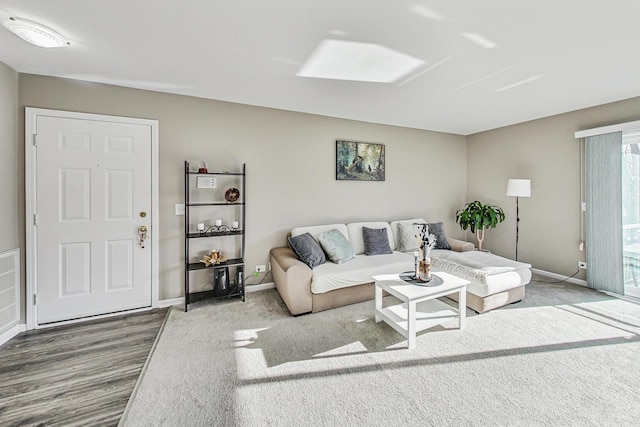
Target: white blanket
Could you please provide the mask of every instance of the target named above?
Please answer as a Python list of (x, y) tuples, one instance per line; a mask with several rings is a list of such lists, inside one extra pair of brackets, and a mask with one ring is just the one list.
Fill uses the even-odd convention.
[(515, 261), (492, 254), (488, 252), (478, 251), (458, 252), (446, 250), (434, 250), (431, 254), (433, 269), (441, 269), (464, 278), (482, 283), (487, 283), (487, 277), (493, 275), (525, 268), (531, 268), (530, 264)]
[(337, 264), (329, 262), (313, 268), (311, 290), (313, 294), (324, 293), (333, 290), (360, 284), (373, 282), (372, 276), (380, 274), (395, 274), (407, 271), (413, 271), (415, 267), (413, 255), (408, 254), (395, 251), (391, 254), (366, 256), (362, 254), (342, 264)]

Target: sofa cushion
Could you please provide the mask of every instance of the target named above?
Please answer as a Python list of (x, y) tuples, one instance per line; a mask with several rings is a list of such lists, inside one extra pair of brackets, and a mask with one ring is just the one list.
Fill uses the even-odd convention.
[[(396, 250), (402, 252), (412, 252), (418, 248), (418, 243), (413, 226), (413, 223), (426, 224), (425, 220), (421, 218), (415, 218), (417, 219), (412, 219), (393, 221), (389, 224), (396, 244)], [(402, 226), (404, 233), (401, 240), (400, 224), (404, 224)]]
[(486, 252), (479, 251), (459, 252), (444, 250), (433, 250), (431, 254), (432, 262), (432, 269), (445, 271), (473, 282), (467, 286), (467, 291), (476, 295), (483, 297), (524, 285), (528, 284), (531, 278), (530, 264), (515, 261)]
[(366, 226), (362, 228), (365, 251), (365, 255), (372, 255), (391, 254), (392, 252), (389, 242), (389, 237), (386, 228), (373, 229)]
[(436, 236), (436, 244), (435, 249), (442, 249), (451, 250), (451, 247), (448, 241), (445, 233), (442, 221), (437, 223), (431, 223), (427, 224), (428, 226), (428, 232)]
[(391, 250), (395, 250), (395, 239), (391, 231), (389, 223), (385, 222), (360, 222), (356, 223), (350, 223), (346, 225), (348, 233), (348, 239), (352, 246), (356, 254), (365, 254), (365, 248), (362, 229), (363, 227), (374, 228), (386, 228), (387, 230), (388, 238)]
[(328, 258), (333, 262), (337, 264), (341, 264), (352, 259), (355, 255), (354, 250), (347, 239), (342, 232), (337, 229), (332, 229), (318, 234), (317, 238)]
[(319, 244), (310, 233), (305, 233), (300, 235), (288, 238), (289, 245), (294, 252), (295, 252), (299, 259), (311, 268), (313, 268), (326, 262), (326, 257), (323, 250)]
[(412, 255), (395, 251), (391, 254), (367, 256), (363, 254), (357, 255), (346, 264), (339, 265), (332, 263), (326, 263), (317, 267), (312, 270), (311, 293), (316, 294), (328, 292), (336, 289), (345, 288), (356, 285), (373, 282), (372, 276), (382, 274), (397, 274), (406, 271), (413, 271), (414, 267), (414, 260)]

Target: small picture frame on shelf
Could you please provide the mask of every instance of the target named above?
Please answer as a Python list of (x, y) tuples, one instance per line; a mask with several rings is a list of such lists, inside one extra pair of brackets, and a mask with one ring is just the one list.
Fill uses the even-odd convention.
[(217, 187), (217, 178), (209, 176), (198, 176), (197, 179), (197, 188), (200, 189), (216, 189)]

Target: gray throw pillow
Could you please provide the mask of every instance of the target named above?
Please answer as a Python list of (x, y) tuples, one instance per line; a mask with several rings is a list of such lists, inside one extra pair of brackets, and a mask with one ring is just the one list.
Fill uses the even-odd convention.
[(451, 250), (451, 247), (447, 239), (443, 226), (443, 222), (439, 222), (437, 223), (431, 223), (427, 224), (428, 226), (428, 232), (435, 235), (437, 240), (436, 244), (435, 249), (442, 249)]
[(409, 222), (398, 222), (398, 245), (397, 250), (401, 252), (408, 252), (413, 251), (418, 249), (418, 240), (416, 236), (416, 229), (413, 223)]
[(362, 228), (365, 251), (365, 255), (370, 255), (391, 254), (392, 252), (389, 242), (386, 228), (376, 229), (365, 227)]
[(295, 252), (299, 259), (311, 268), (326, 263), (326, 257), (324, 252), (316, 240), (308, 232), (297, 236), (288, 238), (289, 245), (294, 252)]
[(339, 264), (341, 264), (355, 257), (355, 252), (345, 236), (337, 229), (333, 229), (320, 233), (317, 237), (320, 244), (330, 261)]

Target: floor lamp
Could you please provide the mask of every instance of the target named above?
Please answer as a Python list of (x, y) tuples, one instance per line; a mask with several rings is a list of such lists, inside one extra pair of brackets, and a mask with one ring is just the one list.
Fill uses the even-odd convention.
[(518, 251), (519, 229), (519, 224), (520, 220), (519, 215), (519, 206), (518, 202), (520, 197), (531, 197), (531, 181), (528, 179), (509, 179), (507, 187), (506, 196), (516, 197), (516, 241), (515, 260), (518, 261)]

